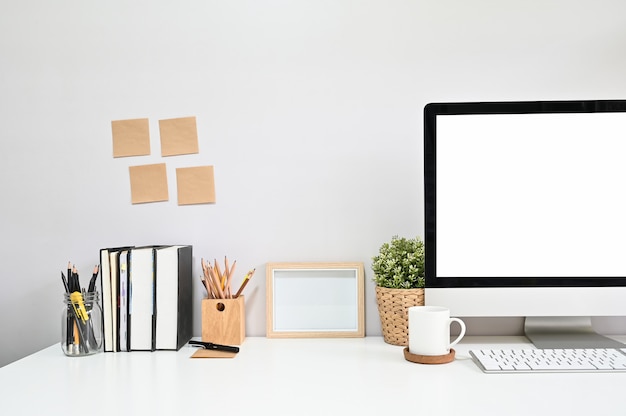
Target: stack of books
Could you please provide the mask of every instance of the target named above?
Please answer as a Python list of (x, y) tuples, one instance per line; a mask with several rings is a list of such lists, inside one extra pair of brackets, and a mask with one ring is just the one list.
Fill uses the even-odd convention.
[(152, 245), (138, 247), (132, 246), (100, 249), (101, 286), (102, 294), (104, 352), (136, 351), (178, 350), (192, 338), (192, 245)]

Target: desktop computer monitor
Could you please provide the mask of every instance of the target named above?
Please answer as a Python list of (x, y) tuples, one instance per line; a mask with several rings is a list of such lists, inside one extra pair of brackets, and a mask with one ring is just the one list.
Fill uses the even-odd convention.
[(591, 326), (591, 316), (626, 316), (626, 100), (432, 103), (424, 108), (425, 254), (426, 304), (447, 306), (456, 317), (524, 317), (526, 335), (537, 347), (615, 347), (624, 345), (597, 334)]

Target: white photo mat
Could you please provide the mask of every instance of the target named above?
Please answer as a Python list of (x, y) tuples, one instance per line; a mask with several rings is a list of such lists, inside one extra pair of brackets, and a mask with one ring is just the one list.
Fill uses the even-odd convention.
[(266, 267), (267, 303), (267, 338), (356, 337), (364, 337), (364, 275), (362, 263), (268, 263)]

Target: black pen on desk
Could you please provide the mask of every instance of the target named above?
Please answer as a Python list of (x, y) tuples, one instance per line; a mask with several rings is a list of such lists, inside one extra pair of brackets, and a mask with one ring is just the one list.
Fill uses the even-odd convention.
[(190, 340), (189, 343), (191, 345), (200, 346), (206, 349), (238, 353), (240, 347), (217, 344), (209, 342), (204, 342), (200, 341)]

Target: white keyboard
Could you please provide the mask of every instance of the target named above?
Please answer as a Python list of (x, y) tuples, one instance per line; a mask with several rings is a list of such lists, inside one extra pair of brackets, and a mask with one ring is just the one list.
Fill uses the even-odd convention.
[(481, 370), (487, 373), (570, 372), (626, 372), (626, 348), (621, 349), (601, 348), (591, 349), (487, 349), (471, 350), (470, 354)]

